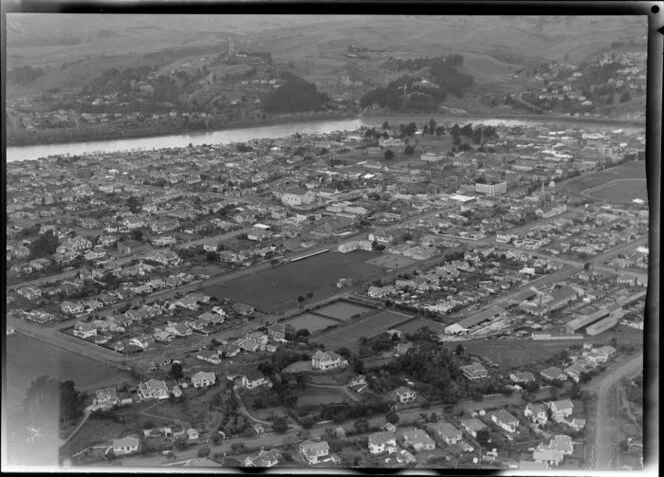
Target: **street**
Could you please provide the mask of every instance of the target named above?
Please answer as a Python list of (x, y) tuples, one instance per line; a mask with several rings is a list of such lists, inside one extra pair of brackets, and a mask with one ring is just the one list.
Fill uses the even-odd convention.
[(630, 376), (642, 370), (644, 357), (643, 349), (634, 356), (610, 369), (588, 384), (587, 389), (597, 397), (595, 415), (590, 417), (589, 421), (593, 423), (594, 431), (592, 448), (588, 457), (593, 469), (598, 470), (613, 470), (612, 465), (613, 458), (612, 449), (615, 445), (616, 434), (614, 427), (617, 416), (610, 414), (609, 400), (615, 391), (615, 386), (622, 378)]

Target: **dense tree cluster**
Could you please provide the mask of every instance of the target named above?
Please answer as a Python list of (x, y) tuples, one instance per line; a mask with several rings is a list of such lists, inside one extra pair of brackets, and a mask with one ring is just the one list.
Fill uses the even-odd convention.
[(59, 243), (59, 239), (53, 232), (49, 230), (45, 234), (41, 234), (35, 241), (31, 243), (30, 250), (30, 258), (32, 259), (45, 258), (55, 254)]
[(264, 101), (264, 108), (267, 113), (288, 113), (306, 111), (319, 111), (324, 109), (330, 100), (326, 94), (318, 92), (316, 86), (294, 75), (288, 75), (285, 83), (272, 93), (268, 94)]
[(418, 349), (401, 356), (396, 360), (386, 365), (387, 371), (393, 375), (403, 374), (409, 376), (414, 380), (421, 383), (421, 392), (431, 400), (441, 400), (448, 403), (455, 403), (459, 397), (459, 389), (456, 381), (463, 379), (462, 374), (449, 350), (432, 341), (423, 341)]
[(7, 79), (11, 82), (20, 86), (24, 86), (32, 82), (38, 78), (44, 75), (44, 71), (40, 67), (35, 68), (25, 65), (27, 66), (12, 68), (7, 74)]
[(39, 422), (53, 417), (54, 416), (59, 416), (59, 421), (65, 423), (77, 419), (83, 415), (84, 406), (86, 395), (76, 389), (74, 381), (68, 380), (60, 381), (48, 376), (42, 375), (32, 382), (26, 393), (26, 396), (23, 403), (29, 422)]

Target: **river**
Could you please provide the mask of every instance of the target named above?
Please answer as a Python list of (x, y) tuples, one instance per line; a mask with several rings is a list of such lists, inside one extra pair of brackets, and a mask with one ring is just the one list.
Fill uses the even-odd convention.
[(511, 118), (468, 116), (446, 116), (430, 115), (380, 115), (349, 119), (340, 119), (285, 123), (280, 125), (266, 126), (161, 136), (101, 141), (13, 147), (7, 148), (7, 162), (35, 160), (53, 155), (81, 155), (97, 152), (112, 152), (186, 147), (190, 144), (196, 146), (206, 144), (226, 144), (264, 138), (281, 138), (290, 136), (296, 133), (307, 134), (323, 134), (343, 130), (353, 131), (362, 126), (379, 127), (386, 121), (396, 124), (414, 121), (421, 125), (432, 117), (439, 123), (448, 125), (472, 123), (476, 124), (481, 123), (487, 125), (526, 126), (547, 125), (557, 129), (578, 128), (588, 131), (622, 129), (629, 134), (645, 134), (645, 124), (639, 127), (632, 124), (609, 123), (580, 118)]

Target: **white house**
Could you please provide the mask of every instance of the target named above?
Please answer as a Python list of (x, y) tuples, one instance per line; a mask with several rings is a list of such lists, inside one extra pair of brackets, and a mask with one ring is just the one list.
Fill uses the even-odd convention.
[(128, 437), (121, 439), (114, 439), (112, 443), (113, 452), (117, 455), (123, 455), (138, 451), (139, 444), (139, 440), (134, 437)]
[(393, 432), (377, 432), (369, 435), (368, 440), (368, 446), (371, 454), (380, 454), (386, 452), (386, 451), (391, 454), (397, 452), (396, 439), (396, 434)]
[(325, 441), (314, 441), (308, 440), (300, 443), (299, 448), (301, 454), (306, 461), (310, 464), (318, 464), (322, 460), (329, 456), (329, 444)]
[(210, 386), (215, 384), (216, 380), (215, 372), (209, 372), (199, 371), (191, 377), (192, 384), (196, 388), (201, 388)]
[(324, 351), (318, 350), (312, 357), (312, 367), (316, 369), (323, 370), (327, 370), (349, 365), (348, 364), (348, 361), (344, 358), (336, 353), (329, 351)]

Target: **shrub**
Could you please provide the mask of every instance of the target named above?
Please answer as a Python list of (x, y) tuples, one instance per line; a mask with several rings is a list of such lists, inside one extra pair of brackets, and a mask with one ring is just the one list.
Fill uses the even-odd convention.
[(210, 453), (210, 449), (209, 446), (205, 445), (201, 447), (200, 447), (197, 452), (197, 455), (199, 458), (208, 457)]

